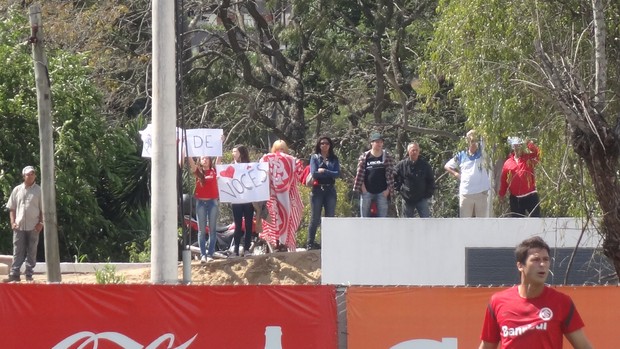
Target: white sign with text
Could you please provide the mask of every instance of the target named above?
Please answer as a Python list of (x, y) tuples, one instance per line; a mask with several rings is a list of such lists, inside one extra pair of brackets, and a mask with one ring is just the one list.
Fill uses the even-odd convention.
[[(222, 156), (222, 149), (223, 129), (190, 129), (186, 131), (187, 149), (187, 156), (197, 157), (204, 156)], [(152, 124), (148, 124), (144, 130), (138, 131), (143, 142), (142, 157), (151, 158), (154, 139), (153, 138), (153, 128)], [(178, 141), (182, 136), (182, 129), (176, 128), (177, 146), (180, 144), (181, 148), (178, 148), (179, 154), (186, 153), (186, 144)]]
[[(222, 156), (222, 147), (223, 129), (190, 129), (186, 130), (187, 150), (187, 156), (195, 157), (204, 156)], [(185, 144), (182, 144), (183, 151), (185, 151)]]
[(268, 179), (269, 163), (263, 162), (258, 163), (228, 164), (220, 165), (216, 165), (219, 194), (221, 202), (236, 203), (243, 203), (265, 201), (269, 200), (269, 183)]

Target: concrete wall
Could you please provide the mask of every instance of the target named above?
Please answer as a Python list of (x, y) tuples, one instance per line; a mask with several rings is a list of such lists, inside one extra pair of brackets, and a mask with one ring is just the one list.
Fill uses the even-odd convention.
[[(427, 219), (383, 218), (322, 218), (322, 283), (341, 285), (466, 285), (466, 252), (468, 248), (513, 248), (524, 239), (536, 235), (540, 236), (553, 248), (571, 248), (576, 245), (582, 230), (583, 221), (575, 218), (433, 218)], [(580, 247), (596, 248), (601, 245), (601, 239), (592, 226), (588, 226), (579, 244)], [(516, 273), (514, 258), (512, 264)]]

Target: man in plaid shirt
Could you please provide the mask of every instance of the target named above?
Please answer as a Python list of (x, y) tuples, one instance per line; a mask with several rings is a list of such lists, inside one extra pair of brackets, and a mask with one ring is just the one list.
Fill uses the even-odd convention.
[(361, 217), (370, 217), (370, 210), (372, 202), (375, 202), (377, 206), (377, 217), (386, 217), (388, 210), (388, 197), (393, 193), (394, 187), (394, 160), (392, 156), (383, 149), (383, 139), (380, 133), (372, 133), (370, 137), (371, 149), (363, 153), (359, 158), (357, 170), (353, 190), (361, 192), (360, 205), (360, 211)]

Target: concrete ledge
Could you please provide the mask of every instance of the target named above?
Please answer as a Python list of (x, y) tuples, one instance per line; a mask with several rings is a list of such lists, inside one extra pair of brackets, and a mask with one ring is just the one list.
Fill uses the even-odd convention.
[[(151, 263), (116, 263), (112, 262), (110, 263), (60, 263), (60, 267), (61, 273), (93, 273), (99, 270), (103, 270), (106, 265), (110, 265), (114, 266), (116, 271), (126, 270), (133, 269), (146, 268), (150, 267)], [(43, 262), (38, 262), (34, 269), (35, 273), (46, 273), (47, 269), (47, 265)]]
[[(103, 270), (107, 264), (114, 266), (116, 271), (132, 269), (146, 268), (150, 267), (151, 263), (117, 263), (113, 262), (109, 263), (74, 263), (66, 262), (60, 264), (61, 273), (93, 273), (99, 270)], [(0, 275), (8, 275), (9, 270), (12, 263), (12, 255), (0, 255)], [(45, 262), (38, 262), (33, 272), (40, 274), (47, 272), (47, 266)], [(26, 265), (22, 265), (21, 271), (23, 272)]]

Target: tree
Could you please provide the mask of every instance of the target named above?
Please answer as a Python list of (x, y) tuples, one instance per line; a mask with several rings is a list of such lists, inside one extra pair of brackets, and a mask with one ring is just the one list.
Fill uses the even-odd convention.
[[(618, 36), (620, 29), (618, 22), (619, 4), (609, 2), (604, 8), (601, 1), (595, 0), (589, 5), (580, 1), (552, 2), (527, 1), (507, 3), (498, 1), (440, 2), (440, 19), (434, 40), (434, 57), (438, 63), (434, 68), (436, 72), (443, 67), (463, 98), (463, 103), (471, 118), (472, 124), (478, 124), (498, 143), (508, 134), (520, 130), (539, 138), (550, 158), (557, 161), (548, 165), (564, 169), (563, 178), (574, 178), (580, 176), (578, 171), (571, 173), (567, 169), (579, 169), (575, 166), (564, 166), (556, 154), (568, 154), (561, 149), (570, 145), (588, 172), (590, 178), (565, 181), (557, 185), (591, 182), (598, 202), (598, 210), (590, 206), (588, 195), (580, 196), (583, 204), (582, 214), (589, 215), (600, 209), (600, 230), (603, 237), (603, 252), (614, 264), (616, 272), (620, 272), (620, 198), (618, 151), (620, 144), (620, 106), (617, 100), (606, 97), (619, 91), (618, 80), (620, 57), (620, 43), (606, 38)], [(608, 58), (615, 64), (608, 64)]]
[[(57, 209), (61, 259), (73, 260), (75, 256), (92, 260), (115, 258), (123, 255), (122, 240), (117, 229), (103, 214), (103, 210), (98, 201), (97, 193), (104, 178), (120, 187), (126, 184), (110, 169), (112, 164), (125, 154), (135, 152), (135, 145), (124, 141), (126, 137), (108, 126), (104, 117), (99, 113), (98, 108), (101, 104), (101, 96), (91, 78), (91, 70), (83, 63), (88, 61), (87, 55), (71, 53), (60, 49), (48, 50), (50, 76), (52, 93), (57, 195)], [(24, 45), (29, 34), (28, 22), (20, 9), (12, 7), (0, 23), (0, 56), (5, 63), (0, 76), (0, 116), (3, 125), (0, 140), (0, 162), (4, 171), (0, 181), (3, 203), (7, 199), (13, 186), (20, 182), (20, 169), (27, 164), (35, 165), (39, 163), (36, 95), (29, 44)], [(0, 248), (6, 251), (10, 249), (10, 241), (2, 241)], [(9, 227), (4, 223), (2, 230), (9, 231)]]

